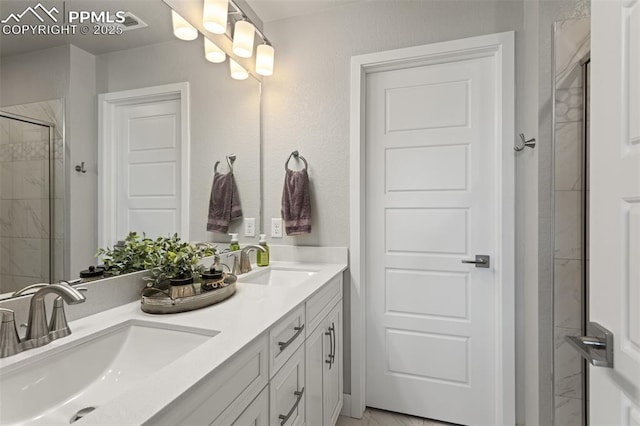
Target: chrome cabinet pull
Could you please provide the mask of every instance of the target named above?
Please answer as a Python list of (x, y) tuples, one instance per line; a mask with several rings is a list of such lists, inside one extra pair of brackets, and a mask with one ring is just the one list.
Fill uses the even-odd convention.
[(293, 406), (287, 414), (285, 415), (279, 414), (279, 418), (281, 421), (280, 425), (282, 426), (286, 423), (293, 413), (297, 408), (303, 396), (305, 388), (304, 387), (299, 391), (295, 391), (294, 394), (297, 398), (296, 401)]
[(333, 335), (331, 327), (324, 334), (330, 337), (330, 352), (328, 356), (328, 359), (325, 360), (325, 363), (329, 364), (329, 369), (331, 369), (333, 362), (333, 345), (334, 347), (333, 339)]
[(467, 264), (475, 264), (476, 268), (489, 268), (490, 266), (490, 256), (488, 255), (476, 255), (474, 260), (463, 260), (460, 262)]
[(280, 352), (284, 351), (301, 333), (304, 329), (304, 324), (298, 327), (293, 327), (296, 332), (290, 339), (285, 342), (278, 342), (278, 344), (280, 348)]
[(332, 343), (331, 355), (329, 356), (331, 360), (332, 364), (335, 363), (335, 353), (337, 344), (337, 340), (335, 334), (335, 325), (333, 321), (332, 325), (329, 329), (333, 336)]

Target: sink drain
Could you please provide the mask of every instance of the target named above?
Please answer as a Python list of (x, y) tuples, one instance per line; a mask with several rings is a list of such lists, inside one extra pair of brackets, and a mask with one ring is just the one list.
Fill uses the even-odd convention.
[(96, 407), (93, 407), (89, 406), (91, 407), (86, 407), (77, 411), (71, 418), (69, 422), (71, 424), (77, 421), (82, 418), (96, 409)]

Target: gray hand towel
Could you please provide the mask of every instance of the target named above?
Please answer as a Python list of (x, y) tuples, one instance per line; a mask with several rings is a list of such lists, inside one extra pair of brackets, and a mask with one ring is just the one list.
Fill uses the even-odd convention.
[(306, 169), (298, 171), (286, 170), (282, 200), (282, 216), (287, 235), (297, 235), (311, 232), (311, 211), (309, 183), (309, 177)]
[(215, 172), (210, 199), (207, 226), (207, 231), (223, 233), (227, 233), (231, 221), (242, 217), (242, 213), (239, 196), (233, 173), (222, 174)]

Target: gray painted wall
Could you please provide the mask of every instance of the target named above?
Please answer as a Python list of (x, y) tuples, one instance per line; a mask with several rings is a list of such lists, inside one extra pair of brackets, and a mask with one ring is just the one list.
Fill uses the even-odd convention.
[[(68, 45), (4, 58), (1, 63), (0, 84), (2, 88), (0, 105), (14, 105), (54, 99), (65, 99), (65, 136), (66, 150), (65, 154), (67, 182), (67, 191), (66, 208), (64, 212), (57, 212), (65, 216), (65, 228), (72, 242), (71, 247), (65, 254), (71, 277), (75, 277), (78, 271), (95, 262), (97, 218), (94, 213), (97, 204), (96, 191), (97, 185), (96, 154), (97, 110), (95, 106), (95, 61), (94, 56), (74, 46)], [(85, 175), (72, 172), (70, 168), (84, 160), (88, 171)]]
[[(524, 2), (514, 1), (430, 1), (418, 2), (376, 1), (343, 5), (317, 14), (265, 23), (265, 30), (277, 50), (274, 75), (264, 81), (264, 108), (265, 192), (264, 203), (266, 224), (273, 217), (280, 217), (281, 194), (284, 172), (282, 165), (291, 150), (298, 149), (309, 161), (312, 184), (313, 231), (310, 235), (284, 238), (283, 244), (349, 246), (349, 120), (350, 58), (355, 55), (505, 31), (516, 30), (516, 63), (517, 97), (522, 100), (524, 94), (537, 96), (537, 88), (527, 91), (535, 72), (528, 68), (535, 55), (536, 35), (525, 37)], [(525, 413), (525, 369), (530, 360), (525, 358), (525, 301), (537, 297), (535, 290), (524, 295), (526, 285), (536, 287), (536, 260), (523, 260), (537, 251), (537, 201), (536, 196), (537, 178), (536, 153), (528, 152), (517, 158), (517, 264), (516, 268), (517, 390), (517, 422), (523, 424)], [(535, 135), (537, 128), (537, 104), (534, 97), (530, 102), (516, 102), (516, 130)], [(347, 278), (345, 285), (345, 392), (350, 393), (350, 352), (349, 283)], [(529, 310), (529, 329), (536, 330), (537, 313)]]
[[(228, 61), (222, 64), (209, 63), (204, 57), (203, 40), (200, 36), (197, 40), (186, 42), (179, 40), (105, 54), (97, 57), (98, 93), (112, 92), (187, 81), (190, 85), (190, 132), (191, 136), (190, 207), (190, 240), (225, 242), (219, 248), (227, 248), (229, 236), (206, 232), (207, 214), (215, 161), (220, 160), (219, 172), (227, 173), (225, 156), (235, 152), (237, 159), (233, 169), (239, 190), (244, 216), (259, 219), (259, 186), (260, 84), (252, 78), (239, 82), (230, 78)], [(243, 238), (243, 223), (235, 221), (229, 232), (241, 232), (240, 241), (244, 243), (257, 243), (259, 237)]]

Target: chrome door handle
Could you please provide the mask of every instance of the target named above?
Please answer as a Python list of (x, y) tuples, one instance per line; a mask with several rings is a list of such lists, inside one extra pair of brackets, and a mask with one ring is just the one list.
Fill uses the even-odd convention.
[(587, 327), (587, 332), (588, 336), (566, 336), (566, 341), (575, 349), (588, 361), (595, 366), (613, 368), (613, 333), (603, 327), (599, 324), (594, 322), (590, 322)]
[(490, 256), (488, 255), (476, 255), (474, 260), (463, 260), (460, 262), (467, 264), (475, 264), (476, 268), (489, 268), (490, 266)]

